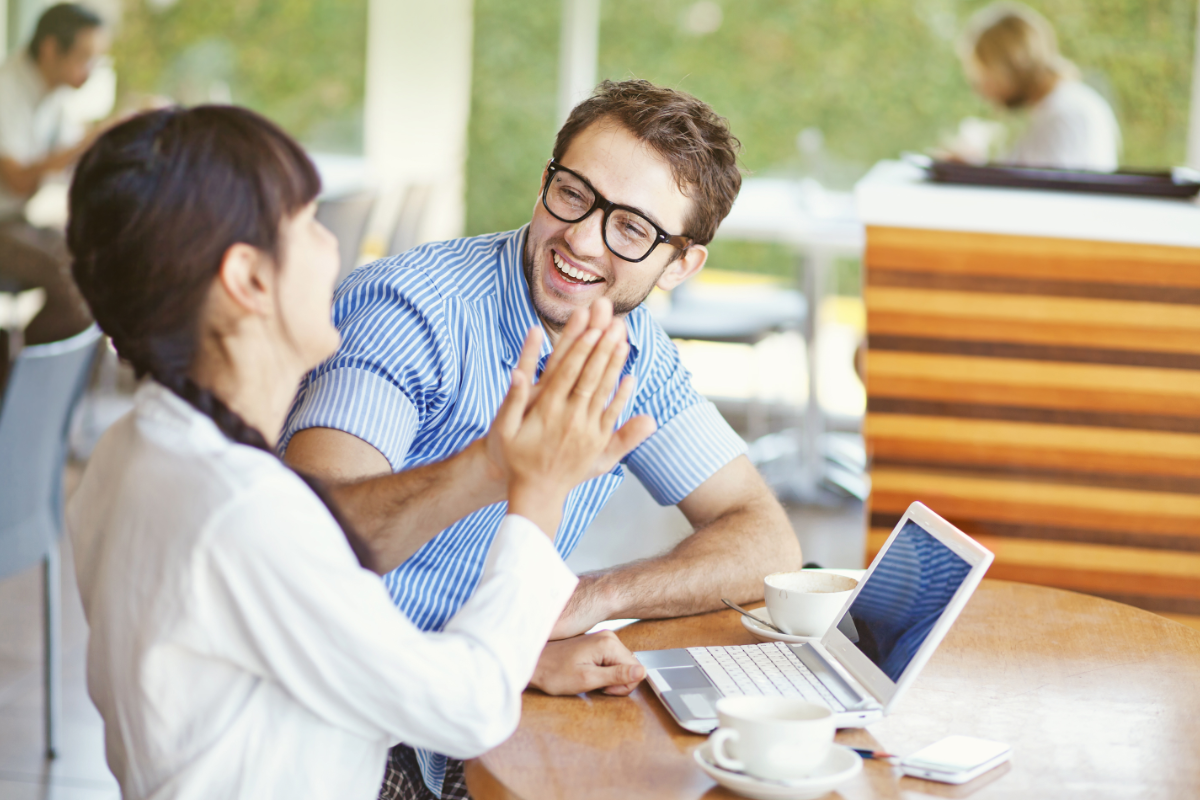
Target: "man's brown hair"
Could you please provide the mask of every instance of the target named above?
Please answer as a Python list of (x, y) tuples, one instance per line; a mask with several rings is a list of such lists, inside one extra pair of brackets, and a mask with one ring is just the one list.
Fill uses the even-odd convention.
[(742, 144), (731, 133), (726, 119), (716, 114), (709, 105), (684, 92), (657, 86), (645, 80), (605, 81), (599, 85), (592, 96), (575, 107), (558, 133), (553, 153), (554, 159), (560, 162), (575, 137), (595, 122), (614, 122), (624, 127), (666, 160), (681, 191), (694, 202), (681, 233), (702, 245), (711, 241), (720, 223), (729, 212), (741, 186), (741, 174), (737, 165), (737, 156)]

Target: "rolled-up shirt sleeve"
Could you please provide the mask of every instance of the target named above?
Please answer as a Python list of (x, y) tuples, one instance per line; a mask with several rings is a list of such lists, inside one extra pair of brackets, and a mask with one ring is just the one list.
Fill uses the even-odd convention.
[(417, 432), (449, 402), (449, 394), (457, 383), (458, 365), (446, 343), (453, 341), (447, 330), (443, 296), (422, 271), (415, 269), (395, 269), (394, 260), (385, 260), (356, 271), (339, 287), (334, 306), (334, 321), (343, 339), (337, 354), (305, 377), (286, 420), (278, 451), (284, 453), (294, 434), (307, 428), (324, 427), (348, 432), (376, 448), (388, 459), (393, 471), (400, 471)]

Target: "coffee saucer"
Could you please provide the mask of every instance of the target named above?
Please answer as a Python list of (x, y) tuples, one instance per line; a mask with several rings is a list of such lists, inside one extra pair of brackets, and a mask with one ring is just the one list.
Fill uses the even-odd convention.
[(722, 786), (741, 795), (759, 800), (811, 800), (822, 796), (858, 775), (863, 769), (861, 757), (849, 747), (833, 744), (825, 760), (809, 777), (784, 782), (757, 778), (743, 773), (726, 770), (717, 765), (712, 757), (710, 741), (706, 741), (693, 752), (693, 757), (699, 767), (710, 777)]
[[(775, 641), (791, 644), (798, 644), (820, 641), (821, 637), (806, 637), (780, 633), (767, 626), (742, 615), (741, 620), (743, 626), (757, 639), (762, 642)], [(769, 611), (765, 606), (748, 612), (757, 619), (770, 623), (771, 619)]]

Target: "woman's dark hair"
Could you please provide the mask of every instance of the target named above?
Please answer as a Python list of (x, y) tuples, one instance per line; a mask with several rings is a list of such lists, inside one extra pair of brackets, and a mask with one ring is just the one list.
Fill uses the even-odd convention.
[(103, 24), (101, 18), (89, 9), (75, 3), (59, 3), (46, 10), (39, 18), (27, 52), (34, 61), (38, 60), (43, 42), (51, 38), (56, 41), (60, 55), (69, 52), (74, 45), (76, 37), (81, 31), (99, 27)]
[[(200, 106), (189, 109), (173, 108), (143, 113), (105, 132), (80, 160), (70, 188), (67, 236), (74, 277), (96, 320), (139, 378), (148, 375), (202, 412), (232, 441), (273, 453), (262, 433), (249, 425), (211, 391), (195, 383), (188, 374), (197, 353), (203, 308), (226, 252), (235, 244), (248, 244), (282, 263), (281, 224), (311, 202), (320, 191), (320, 178), (306, 153), (278, 127), (254, 112), (233, 106)], [(301, 474), (338, 520), (361, 563), (366, 563), (366, 552), (320, 485)]]

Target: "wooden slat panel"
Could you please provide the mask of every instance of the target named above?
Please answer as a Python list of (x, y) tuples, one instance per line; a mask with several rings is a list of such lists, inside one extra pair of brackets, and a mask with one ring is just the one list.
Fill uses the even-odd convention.
[(869, 351), (867, 362), (867, 395), (1046, 408), (1186, 416), (1200, 416), (1200, 371), (1054, 362), (879, 351)]
[(1195, 249), (1190, 248), (911, 229), (872, 227), (867, 228), (865, 262), (869, 267), (925, 272), (1004, 276), (1086, 282), (1157, 286), (1200, 287), (1200, 260)]
[(865, 294), (871, 334), (974, 341), (1001, 342), (1120, 350), (1200, 354), (1200, 306), (1121, 302), (1108, 300), (1007, 295), (881, 287), (868, 289)]
[(885, 467), (876, 467), (873, 471), (872, 509), (877, 512), (900, 513), (915, 500), (920, 500), (948, 519), (993, 520), (997, 522), (1117, 531), (1138, 531), (1194, 537), (1200, 536), (1200, 496), (1073, 485), (965, 476), (953, 473)]
[[(868, 229), (865, 274), (868, 343), (866, 373), (869, 412), (865, 431), (873, 457), (872, 525), (887, 525), (918, 498), (997, 552), (991, 576), (1089, 592), (1200, 620), (1200, 384), (1200, 249), (874, 227)], [(872, 555), (889, 531), (873, 528), (868, 549)]]
[(1200, 435), (1108, 428), (910, 415), (867, 414), (864, 431), (875, 459), (891, 461), (935, 462), (1037, 468), (1050, 470), (1200, 477)]

